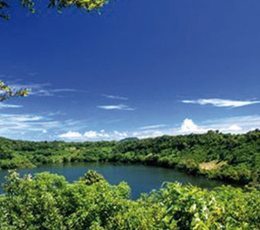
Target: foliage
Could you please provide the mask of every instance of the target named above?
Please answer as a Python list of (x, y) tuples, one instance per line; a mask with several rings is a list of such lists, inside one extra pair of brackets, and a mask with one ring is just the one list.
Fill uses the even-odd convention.
[(78, 162), (108, 162), (106, 161), (121, 163), (141, 163), (150, 165), (154, 165), (179, 169), (191, 174), (201, 174), (211, 178), (235, 182), (242, 184), (248, 184), (252, 186), (259, 186), (260, 178), (260, 130), (255, 130), (246, 134), (234, 135), (209, 131), (207, 134), (179, 136), (165, 136), (140, 140), (136, 139), (125, 140), (117, 142), (94, 142), (70, 143), (59, 141), (47, 142), (14, 141), (0, 137), (0, 168), (5, 169), (11, 169), (37, 166), (43, 164)]
[[(181, 229), (259, 229), (260, 217), (260, 192), (254, 189), (248, 191), (243, 189), (223, 186), (210, 191), (191, 186), (183, 186), (177, 183), (168, 183), (161, 189), (150, 194), (146, 194), (137, 200), (133, 200), (129, 199), (130, 189), (127, 184), (111, 185), (104, 179), (88, 185), (81, 180), (72, 183), (68, 183), (63, 176), (46, 173), (36, 174), (33, 178), (29, 175), (21, 177), (16, 172), (12, 171), (6, 178), (6, 182), (4, 186), (6, 193), (0, 196), (0, 229), (6, 230), (13, 229), (75, 229), (79, 230), (84, 229), (114, 230), (118, 229), (125, 230)], [(85, 175), (95, 174), (94, 171)]]
[[(48, 0), (48, 8), (55, 8), (59, 11), (60, 11), (65, 8), (74, 7), (83, 9), (87, 11), (91, 11), (99, 9), (103, 7), (107, 2), (107, 0)], [(0, 18), (7, 19), (9, 19), (9, 15), (6, 11), (10, 6), (8, 0), (0, 0)], [(18, 3), (20, 3), (22, 7), (28, 8), (31, 13), (35, 13), (36, 9), (35, 8), (35, 1), (33, 0), (18, 0)]]
[(87, 185), (91, 185), (95, 183), (97, 183), (104, 180), (104, 177), (100, 174), (95, 171), (91, 170), (89, 170), (80, 180), (84, 182)]
[[(29, 91), (30, 90), (23, 88), (25, 89), (17, 89), (19, 90), (13, 89), (2, 81), (0, 81), (0, 102), (4, 101), (12, 97), (17, 97), (21, 96), (24, 97), (28, 95)], [(1, 5), (1, 0), (0, 2), (0, 7)], [(0, 8), (1, 10), (1, 6)]]

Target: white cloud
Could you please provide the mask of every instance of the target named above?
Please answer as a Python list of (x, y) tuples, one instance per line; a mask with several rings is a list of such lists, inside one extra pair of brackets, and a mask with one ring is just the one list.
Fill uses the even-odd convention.
[[(63, 132), (57, 137), (60, 139), (70, 141), (93, 141), (108, 140), (106, 141), (115, 140), (119, 140), (130, 137), (136, 137), (140, 139), (147, 138), (156, 137), (164, 135), (175, 135), (195, 133), (205, 133), (210, 130), (218, 130), (224, 133), (244, 133), (257, 128), (260, 128), (260, 115), (255, 115), (253, 116), (247, 116), (233, 117), (213, 120), (209, 120), (199, 123), (199, 124), (188, 118), (184, 119), (182, 123), (176, 128), (170, 128), (157, 130), (155, 129), (148, 129), (129, 131), (112, 131), (98, 130), (100, 131), (92, 130), (88, 130), (84, 132), (72, 131), (71, 130)], [(80, 124), (74, 124), (69, 127), (73, 127)], [(73, 122), (70, 123), (73, 124)]]
[(145, 138), (166, 135), (174, 135), (194, 133), (203, 133), (209, 130), (218, 130), (225, 133), (244, 133), (257, 128), (260, 128), (260, 115), (242, 116), (223, 118), (222, 119), (206, 120), (201, 122), (197, 122), (189, 118), (184, 119), (176, 128), (171, 128), (167, 125), (159, 124), (140, 127), (130, 131), (120, 131), (116, 130), (112, 131), (86, 129), (87, 125), (86, 121), (80, 120), (60, 120), (59, 113), (32, 114), (0, 113), (0, 136), (18, 139), (41, 140), (52, 140), (57, 139), (77, 141), (88, 141), (111, 140), (120, 140), (129, 137)]
[(84, 133), (83, 137), (87, 137), (85, 138), (90, 139), (96, 138), (100, 135), (95, 131), (88, 131)]
[(21, 105), (17, 105), (11, 104), (1, 103), (0, 101), (0, 109), (11, 108), (20, 108), (23, 106)]
[(51, 97), (55, 96), (59, 94), (66, 93), (72, 93), (85, 92), (83, 91), (82, 91), (74, 89), (65, 88), (57, 89), (46, 89), (40, 88), (42, 89), (38, 89), (28, 88), (32, 90), (30, 94), (31, 95), (42, 97)]
[(226, 131), (235, 132), (239, 132), (243, 130), (242, 127), (238, 126), (240, 125), (234, 124), (230, 126), (229, 126)]
[(158, 125), (153, 125), (143, 126), (138, 129), (142, 130), (157, 129), (159, 129), (167, 126), (164, 124), (156, 124)]
[(24, 134), (28, 134), (28, 137), (35, 137), (35, 134), (43, 133), (49, 129), (54, 129), (59, 127), (60, 123), (57, 121), (41, 116), (29, 114), (0, 114), (0, 135), (12, 138), (20, 138), (25, 139), (20, 135), (27, 136)]
[(75, 132), (69, 131), (60, 135), (59, 136), (60, 138), (69, 139), (81, 139), (82, 137), (82, 136), (79, 132)]
[(119, 104), (115, 105), (101, 105), (96, 107), (101, 109), (108, 110), (122, 110), (129, 111), (133, 111), (136, 109), (131, 107), (130, 107), (127, 105), (122, 104)]
[(45, 128), (44, 130), (43, 128), (42, 133), (48, 133), (48, 132)]
[(38, 90), (33, 90), (31, 93), (31, 95), (39, 96), (44, 97), (49, 97), (54, 96), (58, 93), (63, 93), (74, 92), (78, 92), (74, 89), (40, 89)]
[(102, 130), (98, 131), (90, 130), (84, 133), (74, 132), (70, 131), (59, 135), (58, 137), (61, 139), (69, 141), (73, 140), (76, 141), (99, 141), (104, 140), (102, 141), (121, 140), (130, 137), (136, 137), (141, 139), (161, 136), (165, 134), (164, 132), (157, 130), (149, 130), (139, 131), (129, 132), (125, 132), (115, 131), (117, 130), (106, 132), (108, 131)]
[(251, 105), (255, 104), (259, 104), (260, 102), (260, 101), (246, 100), (231, 100), (227, 99), (211, 98), (212, 99), (207, 99), (189, 100), (182, 100), (183, 103), (190, 104), (208, 105), (211, 105), (217, 107), (239, 107)]
[(85, 137), (83, 138), (90, 139), (109, 139), (111, 135), (112, 134), (107, 133), (103, 130), (99, 131), (101, 132), (93, 131), (92, 130), (90, 131), (85, 132), (83, 136)]
[(239, 133), (244, 133), (255, 129), (260, 128), (260, 116), (258, 115), (253, 115), (249, 116), (242, 116), (232, 117), (214, 120), (205, 121), (204, 124), (207, 127), (213, 130), (218, 130), (222, 132)]
[(110, 95), (104, 94), (101, 96), (103, 96), (109, 99), (120, 100), (128, 100), (128, 98), (126, 97), (115, 95)]
[(73, 127), (78, 127), (82, 128), (86, 127), (85, 123), (84, 121), (68, 120), (59, 120), (55, 119), (55, 115), (48, 114), (44, 115), (30, 114), (10, 114), (12, 113), (6, 114), (0, 113), (0, 135), (9, 138), (21, 139), (38, 140), (56, 139), (56, 132), (64, 132), (71, 129)]
[(179, 131), (181, 133), (200, 133), (205, 131), (205, 130), (197, 125), (190, 119), (186, 118), (187, 119), (183, 119), (185, 120), (183, 121)]
[(259, 115), (256, 115), (252, 116), (243, 116), (233, 117), (221, 119), (210, 120), (202, 122), (200, 125), (196, 124), (193, 120), (187, 118), (182, 122), (181, 127), (177, 128), (176, 127), (173, 131), (174, 134), (179, 134), (200, 133), (204, 133), (210, 130), (219, 130), (220, 132), (227, 133), (246, 133), (246, 132), (260, 128), (260, 117)]
[(104, 130), (96, 131), (90, 130), (83, 133), (69, 131), (65, 133), (59, 135), (59, 138), (67, 140), (87, 141), (93, 141), (108, 140), (106, 141), (113, 140), (119, 140), (128, 137), (128, 134), (125, 132), (121, 132), (117, 131), (107, 132)]
[(145, 131), (140, 131), (134, 132), (129, 136), (134, 137), (136, 137), (140, 139), (150, 138), (155, 137), (161, 136), (166, 134), (170, 134), (166, 132), (168, 131), (152, 130), (143, 130)]

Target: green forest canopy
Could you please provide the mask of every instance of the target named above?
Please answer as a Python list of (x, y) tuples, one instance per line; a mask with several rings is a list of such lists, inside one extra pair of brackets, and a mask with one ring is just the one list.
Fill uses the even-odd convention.
[(15, 172), (11, 172), (7, 178), (4, 187), (6, 193), (0, 196), (0, 229), (6, 230), (17, 229), (82, 230), (88, 229), (93, 230), (144, 230), (173, 229), (187, 230), (192, 229), (197, 230), (210, 229), (214, 230), (221, 229), (260, 229), (260, 191), (253, 189), (244, 189), (227, 186), (218, 187), (210, 191), (192, 186), (183, 186), (177, 183), (168, 183), (161, 189), (150, 194), (141, 196), (138, 200), (130, 200), (130, 187), (124, 182), (117, 185), (110, 185), (100, 174), (90, 171), (74, 183), (68, 183), (64, 177), (55, 174), (41, 173), (34, 176), (26, 175), (22, 178)]

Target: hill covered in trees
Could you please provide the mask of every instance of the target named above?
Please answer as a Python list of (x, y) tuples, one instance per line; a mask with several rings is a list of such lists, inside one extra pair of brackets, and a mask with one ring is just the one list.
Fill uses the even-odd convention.
[(180, 136), (165, 136), (140, 140), (136, 139), (128, 139), (123, 141), (70, 143), (58, 141), (50, 142), (36, 142), (12, 140), (0, 138), (0, 169), (10, 169), (32, 167), (44, 164), (78, 162), (92, 162), (96, 161), (103, 162), (136, 163), (140, 163), (175, 168), (182, 170), (195, 175), (200, 174), (213, 178), (232, 181), (244, 184), (259, 185), (260, 155), (260, 131), (256, 130), (243, 134), (233, 135), (210, 131), (205, 134), (195, 134)]

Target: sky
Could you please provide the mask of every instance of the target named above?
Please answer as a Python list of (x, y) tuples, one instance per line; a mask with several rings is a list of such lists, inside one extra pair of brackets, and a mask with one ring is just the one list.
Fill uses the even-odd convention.
[(174, 135), (206, 132), (210, 130), (219, 130), (225, 133), (243, 133), (260, 127), (260, 32), (259, 28), (260, 16), (260, 1), (226, 0), (211, 1), (205, 0), (187, 1), (164, 0), (162, 5), (159, 1), (143, 0), (113, 0), (99, 12), (88, 13), (75, 9), (67, 9), (60, 14), (52, 10), (40, 7), (35, 16), (16, 6), (10, 10), (11, 21), (0, 21), (0, 79), (11, 85), (14, 89), (21, 88), (31, 88), (30, 97), (12, 99), (0, 104), (0, 136), (14, 139), (37, 140), (93, 141), (102, 140), (117, 140), (129, 137), (143, 138), (164, 135)]

